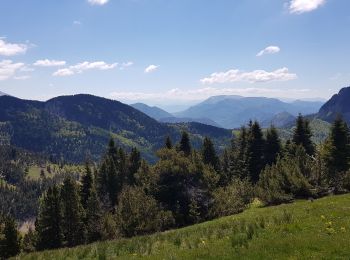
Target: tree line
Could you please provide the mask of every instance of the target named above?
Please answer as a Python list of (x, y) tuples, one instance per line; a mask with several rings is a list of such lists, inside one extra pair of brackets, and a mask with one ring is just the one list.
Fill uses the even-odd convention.
[[(87, 162), (84, 175), (79, 181), (69, 176), (60, 183), (49, 187), (39, 200), (39, 211), (35, 224), (35, 230), (29, 230), (21, 242), (16, 230), (16, 224), (4, 216), (0, 230), (4, 235), (0, 243), (1, 251), (8, 252), (4, 257), (18, 253), (21, 247), (24, 252), (74, 246), (97, 241), (148, 234), (185, 226), (241, 212), (257, 199), (264, 205), (275, 205), (292, 201), (297, 198), (316, 198), (332, 194), (348, 192), (350, 188), (350, 148), (349, 129), (346, 123), (339, 117), (333, 123), (330, 134), (323, 144), (317, 146), (311, 141), (312, 134), (308, 120), (299, 114), (292, 138), (283, 144), (276, 128), (272, 126), (264, 132), (258, 122), (251, 121), (247, 126), (243, 126), (222, 154), (218, 155), (211, 140), (204, 137), (202, 148), (198, 151), (192, 148), (189, 133), (183, 132), (180, 142), (174, 144), (170, 138), (166, 138), (164, 147), (157, 151), (158, 161), (152, 166), (141, 158), (140, 152), (134, 147), (129, 153), (116, 145), (112, 138), (109, 143), (105, 154), (98, 166)], [(12, 233), (3, 231), (11, 229)]]

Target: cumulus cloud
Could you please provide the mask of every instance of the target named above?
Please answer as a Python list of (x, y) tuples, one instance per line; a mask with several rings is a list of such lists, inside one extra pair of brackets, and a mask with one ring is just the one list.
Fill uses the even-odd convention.
[(108, 3), (110, 1), (108, 0), (88, 0), (88, 3), (92, 5), (104, 5)]
[(224, 83), (233, 82), (240, 82), (238, 81), (253, 83), (265, 82), (276, 81), (287, 81), (292, 80), (297, 78), (297, 75), (289, 72), (288, 68), (284, 67), (271, 72), (268, 72), (264, 70), (255, 70), (250, 72), (246, 72), (235, 69), (230, 70), (226, 72), (217, 72), (213, 73), (208, 77), (204, 78), (200, 80), (203, 84)]
[(15, 63), (11, 60), (2, 60), (4, 61), (0, 61), (0, 80), (5, 80), (14, 77), (17, 71), (18, 71), (26, 65), (23, 63)]
[(151, 73), (157, 70), (159, 67), (158, 65), (150, 65), (143, 71), (146, 73)]
[(180, 100), (193, 101), (202, 100), (208, 98), (212, 96), (221, 95), (231, 95), (254, 96), (284, 97), (282, 96), (290, 97), (291, 95), (296, 96), (304, 96), (305, 93), (310, 91), (310, 89), (289, 89), (267, 88), (222, 88), (204, 87), (206, 88), (191, 89), (185, 90), (177, 88), (164, 92), (151, 93), (139, 92), (114, 92), (110, 93), (110, 96), (115, 99), (122, 100), (134, 101), (147, 100), (169, 100), (176, 101)]
[(28, 45), (24, 44), (14, 43), (9, 43), (4, 40), (6, 39), (1, 39), (0, 37), (0, 55), (5, 56), (12, 56), (26, 53), (27, 49), (28, 49)]
[(60, 69), (53, 73), (53, 76), (68, 76), (76, 74), (82, 73), (87, 70), (109, 70), (114, 68), (119, 64), (115, 63), (109, 64), (103, 61), (90, 62), (84, 61), (86, 62), (79, 63), (75, 65), (71, 66), (67, 67), (69, 68)]
[(290, 13), (295, 14), (299, 14), (307, 12), (311, 12), (311, 11), (315, 10), (325, 4), (326, 0), (291, 0), (289, 4), (289, 9)]
[(280, 48), (277, 46), (269, 46), (259, 52), (256, 56), (258, 57), (262, 56), (266, 54), (274, 54), (280, 52)]
[(120, 70), (123, 70), (129, 67), (133, 66), (134, 63), (130, 61), (129, 62), (125, 62), (120, 65)]
[(43, 60), (38, 60), (32, 65), (36, 66), (47, 67), (64, 66), (66, 63), (66, 61), (53, 60), (45, 59)]

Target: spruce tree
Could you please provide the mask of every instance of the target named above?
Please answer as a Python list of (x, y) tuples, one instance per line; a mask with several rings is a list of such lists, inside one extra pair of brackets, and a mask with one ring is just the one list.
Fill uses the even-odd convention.
[(86, 234), (87, 243), (88, 242), (93, 242), (98, 240), (101, 238), (102, 222), (102, 210), (101, 205), (98, 199), (97, 193), (94, 187), (92, 187), (90, 191), (90, 194), (87, 203), (85, 218)]
[(129, 185), (134, 185), (135, 183), (135, 175), (140, 167), (141, 163), (141, 157), (140, 152), (136, 149), (138, 148), (132, 148), (130, 155), (128, 157), (128, 172), (127, 181)]
[(87, 205), (88, 197), (89, 199), (91, 191), (93, 184), (93, 176), (90, 167), (88, 163), (86, 163), (85, 170), (85, 174), (82, 178), (81, 195), (81, 202), (84, 209), (86, 209)]
[(64, 181), (61, 190), (62, 211), (63, 215), (62, 220), (62, 226), (64, 237), (64, 241), (66, 246), (71, 247), (78, 245), (84, 242), (85, 238), (84, 237), (85, 233), (83, 220), (84, 218), (84, 213), (83, 209), (78, 192), (78, 188), (76, 183), (71, 177), (67, 177)]
[(265, 163), (269, 165), (271, 165), (275, 163), (277, 159), (278, 154), (281, 152), (281, 141), (279, 137), (278, 133), (275, 127), (273, 126), (272, 125), (269, 129), (268, 128), (266, 133), (265, 152)]
[(4, 239), (2, 243), (3, 244), (1, 250), (0, 256), (3, 256), (4, 258), (8, 258), (16, 255), (20, 253), (20, 238), (19, 234), (17, 230), (17, 225), (14, 219), (7, 217), (5, 220), (4, 235)]
[(188, 156), (190, 155), (192, 150), (188, 133), (185, 130), (184, 132), (183, 130), (182, 135), (179, 145), (179, 151), (181, 151), (186, 155), (184, 156)]
[(201, 154), (203, 161), (205, 164), (210, 165), (217, 171), (219, 171), (220, 163), (219, 164), (219, 159), (217, 155), (213, 144), (210, 138), (206, 137), (205, 136), (203, 143)]
[(60, 197), (59, 190), (57, 186), (53, 186), (48, 189), (46, 193), (42, 197), (40, 203), (39, 213), (35, 224), (36, 228), (37, 238), (37, 244), (36, 246), (38, 250), (53, 249), (58, 248), (62, 246), (63, 237), (62, 228), (62, 207)]
[(348, 170), (349, 170), (350, 166), (349, 162), (350, 156), (350, 146), (349, 129), (346, 123), (339, 117), (337, 117), (332, 126), (330, 134), (324, 146), (323, 153), (323, 158), (325, 162), (328, 171), (329, 179), (333, 181), (339, 179), (340, 175)]
[(167, 136), (166, 140), (165, 141), (165, 147), (168, 149), (172, 149), (173, 147), (172, 142), (170, 136)]
[(308, 155), (314, 155), (315, 151), (315, 148), (313, 143), (311, 139), (312, 135), (312, 133), (309, 124), (309, 120), (305, 119), (300, 113), (296, 121), (296, 127), (293, 134), (293, 142), (294, 144), (303, 146)]
[(249, 174), (250, 180), (254, 183), (256, 183), (259, 179), (259, 177), (260, 173), (265, 166), (264, 157), (264, 143), (263, 134), (259, 124), (256, 120), (254, 123), (250, 122), (249, 127), (249, 129), (247, 139), (247, 167)]
[(248, 136), (248, 132), (246, 126), (242, 126), (240, 130), (240, 132), (238, 136), (235, 140), (233, 140), (231, 148), (231, 156), (230, 165), (232, 169), (233, 173), (233, 177), (240, 178), (240, 179), (247, 178), (248, 176), (248, 169), (247, 152)]

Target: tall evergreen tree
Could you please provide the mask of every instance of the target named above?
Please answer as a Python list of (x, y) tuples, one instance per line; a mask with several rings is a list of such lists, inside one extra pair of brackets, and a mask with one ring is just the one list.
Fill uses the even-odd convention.
[(293, 134), (293, 141), (296, 145), (300, 145), (303, 146), (308, 155), (313, 155), (315, 152), (315, 148), (313, 143), (311, 139), (312, 135), (312, 133), (309, 124), (309, 120), (305, 119), (300, 113), (296, 121), (296, 127)]
[(2, 243), (0, 257), (8, 258), (16, 255), (20, 253), (20, 238), (19, 234), (17, 230), (17, 225), (14, 219), (7, 217), (5, 220), (4, 235), (4, 239)]
[(179, 145), (179, 151), (180, 151), (184, 152), (185, 156), (189, 156), (191, 153), (192, 149), (188, 133), (185, 130), (184, 132), (183, 130), (182, 135)]
[(132, 148), (130, 155), (128, 157), (128, 172), (127, 181), (129, 185), (134, 185), (135, 183), (135, 175), (140, 167), (141, 163), (141, 155), (137, 148)]
[(94, 187), (92, 187), (90, 191), (90, 194), (87, 201), (86, 212), (85, 216), (86, 236), (87, 242), (93, 242), (98, 240), (101, 238), (102, 222), (102, 210), (101, 205), (98, 199), (97, 193)]
[(81, 202), (84, 209), (86, 209), (87, 205), (88, 198), (89, 198), (91, 194), (91, 190), (93, 186), (93, 176), (90, 167), (88, 163), (86, 163), (85, 170), (85, 174), (82, 178), (81, 195)]
[(64, 240), (66, 246), (70, 247), (78, 245), (84, 242), (84, 237), (85, 233), (83, 220), (84, 218), (84, 213), (83, 209), (78, 192), (78, 188), (77, 185), (73, 179), (68, 176), (64, 181), (61, 190), (62, 212), (62, 227), (64, 236)]
[(226, 186), (231, 182), (232, 178), (232, 168), (231, 164), (233, 159), (232, 156), (230, 156), (229, 152), (226, 148), (222, 156), (221, 165), (221, 170), (219, 171), (220, 177), (219, 182), (219, 186)]
[(347, 171), (350, 167), (350, 144), (349, 129), (345, 121), (342, 120), (341, 117), (337, 117), (332, 126), (330, 134), (324, 146), (323, 153), (323, 158), (327, 167), (330, 180), (334, 181), (339, 179), (339, 175)]
[(63, 237), (62, 228), (62, 207), (61, 203), (59, 190), (57, 186), (53, 186), (48, 189), (46, 193), (42, 197), (40, 203), (39, 214), (36, 221), (37, 245), (37, 250), (52, 249), (58, 248), (62, 246)]
[(203, 141), (203, 145), (201, 151), (202, 158), (204, 163), (208, 165), (210, 165), (217, 171), (219, 171), (220, 165), (219, 159), (217, 155), (213, 144), (210, 138), (206, 137), (205, 137)]
[(254, 123), (250, 121), (247, 139), (247, 167), (249, 174), (250, 180), (255, 184), (259, 179), (260, 173), (265, 166), (264, 157), (264, 143), (263, 134), (259, 124), (256, 120)]
[(266, 133), (265, 152), (265, 163), (269, 165), (271, 165), (275, 163), (277, 159), (278, 154), (281, 152), (281, 141), (279, 137), (278, 133), (275, 127), (273, 126), (272, 125), (269, 129), (268, 128)]
[(172, 149), (173, 147), (173, 146), (170, 136), (167, 136), (166, 140), (165, 141), (165, 147), (168, 149)]

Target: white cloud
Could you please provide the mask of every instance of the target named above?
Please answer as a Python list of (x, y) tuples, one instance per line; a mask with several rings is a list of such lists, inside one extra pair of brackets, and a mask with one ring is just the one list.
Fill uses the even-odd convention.
[(5, 56), (12, 56), (20, 54), (24, 54), (27, 51), (28, 47), (26, 44), (11, 43), (7, 43), (5, 40), (0, 38), (0, 55)]
[(103, 61), (91, 62), (90, 62), (84, 61), (86, 62), (79, 63), (75, 65), (68, 67), (69, 68), (60, 69), (53, 73), (53, 76), (68, 76), (73, 75), (78, 73), (82, 73), (87, 70), (94, 70), (92, 69), (99, 70), (109, 70), (114, 68), (119, 64), (115, 63), (109, 64)]
[(66, 61), (62, 61), (54, 60), (45, 59), (43, 60), (38, 60), (32, 65), (36, 66), (47, 67), (64, 66), (66, 63)]
[(146, 73), (150, 73), (155, 71), (160, 67), (157, 65), (150, 65), (143, 71)]
[(110, 1), (108, 0), (88, 0), (88, 3), (92, 5), (104, 5), (108, 3)]
[(21, 76), (15, 76), (14, 79), (17, 80), (25, 80), (30, 78), (32, 77), (28, 75), (25, 75)]
[(123, 70), (134, 65), (134, 63), (130, 61), (129, 62), (125, 62), (121, 64), (120, 69), (121, 70)]
[(115, 99), (122, 100), (132, 101), (151, 100), (165, 100), (177, 101), (181, 100), (192, 101), (197, 101), (202, 100), (208, 98), (212, 96), (221, 95), (231, 95), (254, 96), (284, 97), (297, 96), (303, 97), (305, 93), (310, 91), (310, 89), (288, 89), (266, 88), (220, 88), (206, 87), (204, 88), (184, 90), (177, 88), (164, 92), (151, 93), (139, 92), (114, 92), (110, 93), (110, 96)]
[(326, 0), (291, 0), (289, 5), (289, 9), (290, 13), (297, 14), (299, 14), (312, 11), (315, 10), (321, 6), (325, 4)]
[(259, 52), (256, 56), (258, 57), (262, 56), (266, 54), (274, 54), (280, 52), (280, 48), (277, 46), (269, 46)]
[(17, 71), (24, 67), (26, 65), (23, 63), (13, 63), (13, 61), (11, 60), (4, 60), (0, 61), (0, 80), (5, 80), (14, 77)]
[(274, 71), (270, 72), (263, 70), (257, 70), (250, 72), (245, 72), (235, 69), (230, 70), (226, 72), (217, 72), (213, 73), (208, 77), (201, 79), (200, 81), (205, 84), (222, 83), (233, 82), (237, 82), (241, 81), (244, 82), (257, 83), (261, 82), (280, 81), (287, 81), (292, 80), (297, 78), (297, 75), (293, 73), (289, 73), (288, 68), (281, 68)]

